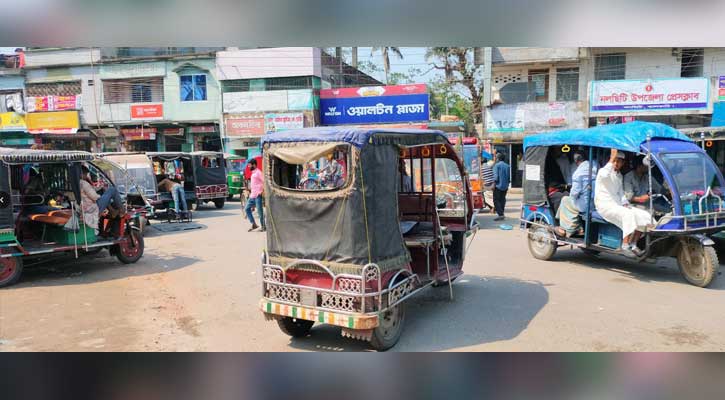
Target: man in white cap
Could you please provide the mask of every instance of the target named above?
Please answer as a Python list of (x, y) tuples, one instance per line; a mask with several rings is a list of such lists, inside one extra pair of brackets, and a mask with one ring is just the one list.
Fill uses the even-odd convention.
[(605, 220), (617, 226), (622, 230), (623, 236), (621, 249), (624, 254), (631, 257), (637, 256), (639, 252), (636, 243), (641, 237), (643, 231), (652, 221), (651, 215), (646, 211), (631, 206), (624, 192), (623, 178), (621, 172), (626, 160), (625, 153), (612, 149), (609, 163), (598, 171), (596, 180), (594, 201), (596, 209)]

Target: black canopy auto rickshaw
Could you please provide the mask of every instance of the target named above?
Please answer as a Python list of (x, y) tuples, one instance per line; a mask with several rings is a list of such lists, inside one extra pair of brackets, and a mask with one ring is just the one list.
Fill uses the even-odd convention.
[(23, 150), (0, 148), (0, 287), (11, 285), (19, 280), (24, 267), (47, 261), (52, 255), (73, 253), (76, 257), (106, 248), (123, 263), (134, 263), (143, 255), (144, 241), (139, 229), (131, 223), (138, 217), (131, 209), (114, 215), (107, 211), (100, 214), (97, 226), (91, 226), (92, 222), (85, 220), (81, 207), (81, 178), (83, 165), (89, 170), (99, 194), (115, 186), (113, 180), (96, 165), (92, 154), (79, 151), (61, 151)]
[[(201, 203), (213, 202), (218, 209), (222, 208), (228, 195), (228, 188), (223, 154), (218, 152), (199, 151), (187, 153), (181, 152), (154, 152), (146, 153), (153, 163), (154, 174), (158, 183), (167, 178), (183, 184), (187, 202), (192, 209), (196, 209)], [(163, 205), (159, 207), (168, 209), (173, 200), (171, 194), (167, 192), (160, 192), (159, 197)]]
[[(470, 185), (461, 161), (444, 134), (439, 131), (329, 128), (308, 128), (267, 134), (263, 139), (267, 243), (262, 262), (263, 286), (262, 311), (268, 319), (276, 320), (284, 333), (294, 337), (306, 337), (315, 322), (341, 326), (343, 336), (370, 341), (375, 349), (384, 350), (393, 346), (402, 334), (405, 312), (405, 301), (421, 290), (431, 285), (448, 284), (461, 275), (468, 242), (476, 230)], [(325, 183), (310, 187), (303, 184), (311, 174), (326, 175)]]

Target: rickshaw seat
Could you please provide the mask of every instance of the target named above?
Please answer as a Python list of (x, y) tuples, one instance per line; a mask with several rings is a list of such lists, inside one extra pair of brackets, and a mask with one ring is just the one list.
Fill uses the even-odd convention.
[[(31, 221), (54, 225), (64, 225), (70, 220), (71, 214), (69, 210), (59, 210), (55, 211), (51, 211), (45, 214), (37, 214), (29, 215), (28, 217)], [(69, 211), (66, 213), (62, 213), (62, 211)]]
[(592, 222), (601, 223), (607, 223), (607, 221), (595, 210), (594, 209), (591, 213), (591, 218)]

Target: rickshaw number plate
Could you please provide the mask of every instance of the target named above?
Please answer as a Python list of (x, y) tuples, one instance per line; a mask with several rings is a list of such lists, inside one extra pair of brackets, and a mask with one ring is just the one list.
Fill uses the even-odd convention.
[(317, 305), (317, 294), (315, 290), (309, 289), (300, 289), (300, 303), (303, 305), (309, 306), (313, 306), (313, 307)]

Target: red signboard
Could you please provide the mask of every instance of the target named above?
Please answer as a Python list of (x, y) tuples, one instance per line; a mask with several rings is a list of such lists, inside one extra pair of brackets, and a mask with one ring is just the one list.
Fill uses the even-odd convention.
[(69, 110), (74, 110), (78, 108), (77, 102), (78, 98), (77, 96), (55, 96), (53, 99), (54, 108), (56, 111)]
[(197, 125), (193, 126), (189, 126), (189, 131), (192, 133), (212, 133), (216, 132), (216, 126), (214, 125)]
[(226, 119), (226, 136), (239, 136), (260, 135), (264, 134), (265, 121), (264, 117), (235, 117)]
[(184, 128), (164, 128), (162, 131), (163, 134), (169, 136), (183, 136), (184, 134)]
[(142, 120), (163, 119), (163, 104), (145, 104), (143, 105), (131, 105), (130, 107), (131, 119), (138, 120)]
[(320, 90), (320, 99), (335, 98), (365, 97), (380, 96), (395, 96), (413, 94), (423, 94), (427, 93), (427, 88), (426, 84), (408, 84), (404, 85), (380, 86), (324, 89)]
[(156, 138), (157, 128), (122, 128), (121, 132), (124, 137), (126, 141), (143, 140), (155, 140)]

